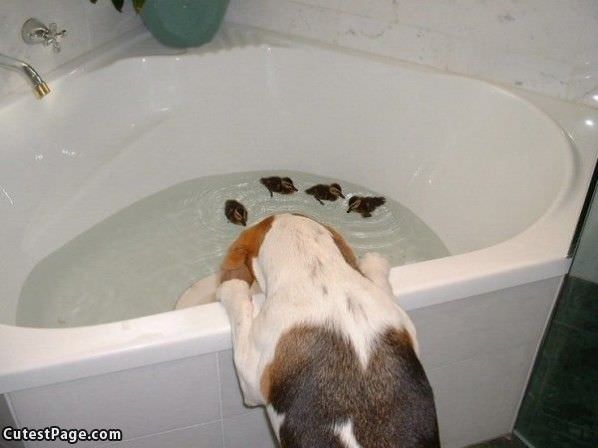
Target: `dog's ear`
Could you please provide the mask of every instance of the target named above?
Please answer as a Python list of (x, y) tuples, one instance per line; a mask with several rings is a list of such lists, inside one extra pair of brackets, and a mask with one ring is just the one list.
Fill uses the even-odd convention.
[(253, 283), (254, 279), (253, 273), (248, 261), (248, 251), (242, 247), (233, 245), (229, 250), (221, 266), (220, 279), (220, 283), (233, 279), (237, 279), (245, 281), (250, 285)]
[(264, 238), (270, 228), (274, 218), (275, 217), (271, 216), (263, 220), (240, 234), (230, 247), (225, 257), (221, 266), (220, 277), (220, 283), (232, 279), (237, 279), (245, 281), (251, 286), (255, 279), (252, 265), (252, 261), (259, 253), (260, 248)]

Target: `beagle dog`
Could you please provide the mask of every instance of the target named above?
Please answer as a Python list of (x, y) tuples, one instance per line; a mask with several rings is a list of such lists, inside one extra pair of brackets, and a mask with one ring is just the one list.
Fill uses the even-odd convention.
[[(390, 265), (380, 255), (369, 253), (359, 262), (342, 236), (333, 229), (301, 215), (279, 214), (267, 218), (243, 232), (230, 247), (221, 267), (217, 296), (225, 307), (231, 322), (235, 364), (245, 402), (249, 406), (264, 405), (281, 448), (407, 448), (440, 447), (433, 393), (419, 359), (415, 328), (407, 314), (397, 305), (388, 278)], [(266, 299), (260, 304), (252, 299), (251, 287), (256, 280)]]

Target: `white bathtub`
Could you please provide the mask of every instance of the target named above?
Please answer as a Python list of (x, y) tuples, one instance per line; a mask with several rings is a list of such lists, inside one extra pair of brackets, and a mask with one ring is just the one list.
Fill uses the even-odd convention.
[(598, 111), (529, 94), (514, 93), (480, 81), (440, 73), (361, 54), (314, 46), (261, 32), (229, 27), (209, 47), (180, 54), (156, 46), (146, 34), (139, 34), (130, 45), (91, 56), (57, 73), (52, 81), (53, 94), (41, 102), (25, 95), (5, 99), (0, 110), (2, 145), (0, 152), (0, 323), (0, 421), (36, 428), (57, 424), (65, 428), (120, 427), (128, 441), (117, 446), (262, 447), (272, 443), (262, 412), (242, 407), (230, 357), (229, 325), (221, 306), (215, 304), (95, 326), (60, 329), (25, 328), (14, 326), (18, 296), (25, 279), (37, 262), (95, 224), (137, 200), (186, 180), (210, 174), (267, 169), (300, 170), (366, 185), (408, 206), (441, 237), (453, 256), (394, 268), (390, 276), (400, 304), (411, 314), (418, 328), (423, 360), (435, 390), (444, 447), (458, 447), (510, 431), (530, 366), (560, 283), (569, 266), (568, 251), (596, 158)]

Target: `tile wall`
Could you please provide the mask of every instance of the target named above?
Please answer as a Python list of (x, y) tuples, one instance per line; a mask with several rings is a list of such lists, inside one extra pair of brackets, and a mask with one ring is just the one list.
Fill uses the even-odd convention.
[[(268, 0), (232, 0), (226, 17), (227, 21), (285, 33), (361, 50), (532, 90), (549, 95), (598, 107), (598, 2), (591, 0), (425, 0)], [(95, 6), (84, 0), (4, 0), (0, 5), (0, 52), (24, 59), (45, 73), (142, 25), (127, 1), (123, 14), (116, 12), (108, 0), (99, 0)], [(27, 46), (21, 41), (20, 27), (28, 17), (36, 17), (47, 22), (55, 22), (69, 32), (59, 56), (42, 46)], [(0, 97), (8, 92), (27, 89), (24, 81), (14, 74), (3, 70), (0, 74)]]
[[(142, 26), (139, 18), (135, 15), (128, 0), (123, 13), (118, 13), (109, 0), (100, 0), (94, 5), (88, 0), (1, 0), (0, 5), (0, 52), (11, 57), (22, 59), (34, 66), (42, 75), (75, 58), (122, 36), (137, 27)], [(62, 43), (62, 51), (56, 55), (49, 47), (41, 45), (28, 45), (23, 42), (20, 34), (22, 25), (27, 19), (34, 17), (47, 24), (54, 22), (61, 29), (67, 29), (67, 34)], [(24, 91), (30, 88), (23, 77), (11, 71), (0, 69), (0, 98), (11, 91)]]
[(232, 0), (227, 20), (379, 54), (510, 85), (514, 85), (567, 100), (584, 102), (598, 108), (598, 2), (591, 0), (367, 0)]

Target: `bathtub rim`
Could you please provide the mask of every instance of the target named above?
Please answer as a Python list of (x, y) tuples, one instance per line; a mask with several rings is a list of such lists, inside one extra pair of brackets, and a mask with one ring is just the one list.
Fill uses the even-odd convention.
[[(211, 303), (205, 305), (151, 315), (128, 320), (88, 326), (65, 328), (37, 328), (0, 325), (0, 353), (9, 354), (8, 359), (0, 363), (0, 394), (52, 384), (226, 350), (232, 347), (229, 322), (221, 303)], [(565, 256), (541, 257), (531, 253), (518, 236), (506, 242), (473, 252), (392, 268), (390, 277), (398, 302), (406, 311), (464, 299), (469, 297), (565, 275), (572, 261)], [(475, 263), (475, 271), (464, 268)]]
[[(572, 152), (581, 158), (574, 163), (583, 169), (578, 177), (569, 172), (567, 188), (563, 188), (552, 204), (534, 224), (515, 237), (492, 246), (462, 254), (394, 268), (391, 272), (391, 280), (400, 304), (407, 310), (443, 303), (567, 274), (570, 263), (568, 256), (569, 246), (582, 205), (592, 168), (586, 165), (595, 163), (598, 138), (595, 132), (579, 140), (573, 136), (581, 132), (577, 127), (576, 112), (583, 111), (598, 114), (596, 110), (512, 88), (508, 88), (474, 78), (445, 72), (355, 50), (340, 49), (331, 45), (317, 44), (318, 47), (364, 57), (410, 70), (454, 76), (487, 84), (526, 102), (556, 123), (571, 141)], [(4, 393), (164, 362), (228, 349), (232, 346), (228, 319), (219, 303), (199, 307), (167, 312), (129, 320), (90, 326), (59, 329), (31, 328), (0, 324), (0, 352), (3, 359), (0, 363), (0, 393)], [(86, 68), (74, 72), (67, 66), (50, 78), (82, 74)], [(298, 47), (314, 44), (303, 39), (283, 38)], [(552, 234), (567, 233), (557, 239), (547, 238)], [(22, 100), (26, 93), (13, 96), (14, 101)], [(562, 109), (565, 120), (554, 119)], [(276, 33), (254, 31), (269, 37)], [(475, 275), (468, 269), (473, 263), (476, 267)], [(564, 200), (571, 194), (575, 195), (574, 200)], [(6, 106), (8, 101), (0, 101), (0, 107)]]

